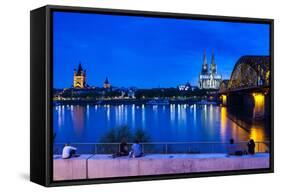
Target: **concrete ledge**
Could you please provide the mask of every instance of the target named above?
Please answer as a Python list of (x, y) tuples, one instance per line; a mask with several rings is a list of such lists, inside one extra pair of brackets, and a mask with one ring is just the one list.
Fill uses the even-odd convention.
[(138, 176), (143, 175), (175, 174), (178, 173), (206, 172), (213, 171), (239, 170), (246, 169), (269, 168), (270, 159), (268, 153), (260, 153), (255, 155), (235, 156), (226, 157), (226, 154), (153, 154), (138, 158), (119, 157), (114, 159), (109, 155), (82, 155), (78, 158), (73, 158), (65, 160), (60, 158), (54, 159), (54, 180), (88, 179), (112, 177)]
[(191, 173), (194, 172), (222, 171), (231, 170), (253, 169), (262, 168), (269, 168), (269, 154), (257, 154), (253, 156), (249, 155), (239, 157), (237, 156), (226, 157), (226, 154), (181, 154), (157, 155), (147, 155), (144, 157), (134, 159), (130, 159), (126, 157), (124, 157), (113, 159), (107, 155), (95, 155), (88, 159), (88, 178), (118, 177), (127, 176), (153, 175), (162, 174)]
[(55, 155), (53, 161), (53, 179), (57, 181), (60, 180), (66, 180), (83, 179), (87, 179), (87, 159), (88, 159), (93, 155), (80, 155), (79, 157), (75, 157), (70, 159), (62, 159), (60, 155)]

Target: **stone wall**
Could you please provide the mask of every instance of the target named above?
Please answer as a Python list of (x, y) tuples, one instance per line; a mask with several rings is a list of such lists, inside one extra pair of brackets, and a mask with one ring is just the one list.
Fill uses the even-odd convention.
[(203, 172), (214, 171), (239, 170), (246, 169), (269, 168), (270, 159), (269, 158), (269, 154), (265, 153), (258, 153), (260, 154), (241, 156), (234, 156), (228, 157), (224, 154), (177, 154), (159, 155), (155, 154), (147, 155), (144, 157), (134, 159), (126, 157), (113, 158), (109, 155), (83, 155), (78, 158), (75, 158), (64, 160), (60, 158), (54, 159), (54, 180), (89, 179), (111, 177), (133, 176), (181, 173)]
[(56, 181), (60, 180), (64, 180), (83, 179), (87, 179), (87, 160), (93, 155), (81, 155), (81, 156), (69, 159), (62, 159), (60, 156), (56, 155), (55, 157), (54, 155), (53, 166), (53, 180), (57, 180)]

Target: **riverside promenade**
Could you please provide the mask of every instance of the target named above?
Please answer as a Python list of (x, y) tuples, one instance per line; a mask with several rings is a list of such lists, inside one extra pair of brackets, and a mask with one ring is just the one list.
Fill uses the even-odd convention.
[(53, 178), (55, 181), (64, 180), (87, 179), (134, 176), (155, 175), (167, 174), (188, 173), (200, 172), (221, 171), (270, 168), (270, 158), (269, 153), (256, 153), (255, 155), (229, 156), (223, 153), (206, 153), (204, 154), (148, 154), (143, 157), (137, 158), (120, 157), (116, 158), (112, 158), (111, 155), (97, 154), (83, 154), (78, 157), (76, 157), (69, 159), (62, 159), (60, 155), (53, 155)]

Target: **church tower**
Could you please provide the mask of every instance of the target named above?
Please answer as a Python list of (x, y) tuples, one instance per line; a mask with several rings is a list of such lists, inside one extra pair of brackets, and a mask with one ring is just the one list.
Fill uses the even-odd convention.
[(207, 75), (208, 73), (208, 66), (207, 61), (206, 52), (204, 49), (203, 62), (201, 71), (201, 75)]
[(80, 62), (77, 71), (75, 68), (74, 70), (73, 85), (74, 88), (85, 88), (86, 86), (86, 70), (83, 70), (81, 63)]
[(214, 53), (213, 51), (211, 60), (210, 73), (212, 74), (216, 74), (217, 72), (217, 67), (215, 63), (215, 58)]
[(111, 88), (111, 86), (109, 82), (107, 76), (104, 82), (104, 86), (102, 86), (106, 89)]

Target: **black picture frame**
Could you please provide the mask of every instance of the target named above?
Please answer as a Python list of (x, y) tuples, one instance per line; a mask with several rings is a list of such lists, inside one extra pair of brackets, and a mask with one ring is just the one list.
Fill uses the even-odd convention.
[[(49, 5), (30, 11), (30, 75), (30, 127), (30, 180), (44, 186), (58, 186), (71, 185), (92, 184), (137, 181), (154, 180), (203, 177), (264, 173), (274, 173), (274, 67), (274, 19), (268, 19), (220, 16), (176, 13), (158, 12), (113, 9), (78, 7), (64, 6)], [(271, 77), (270, 81), (271, 91), (271, 99), (270, 103), (271, 109), (271, 128), (270, 135), (271, 137), (270, 168), (262, 169), (237, 170), (220, 172), (205, 172), (184, 174), (162, 175), (140, 176), (96, 179), (80, 180), (52, 181), (53, 173), (52, 165), (53, 161), (52, 140), (53, 131), (52, 128), (52, 82), (53, 78), (52, 67), (53, 58), (52, 51), (52, 11), (81, 12), (117, 15), (152, 17), (204, 20), (219, 21), (226, 21), (248, 23), (265, 23), (270, 25), (270, 65)]]

